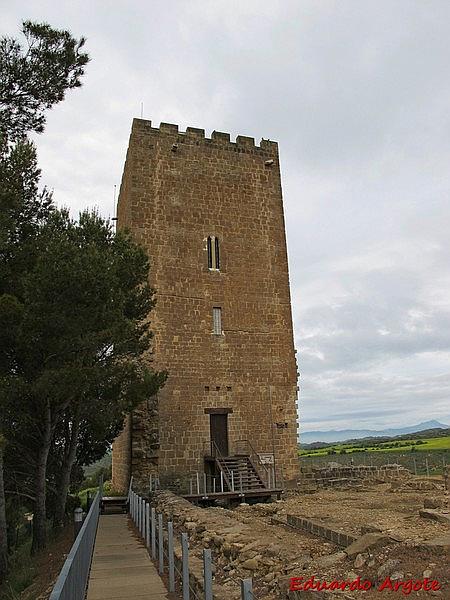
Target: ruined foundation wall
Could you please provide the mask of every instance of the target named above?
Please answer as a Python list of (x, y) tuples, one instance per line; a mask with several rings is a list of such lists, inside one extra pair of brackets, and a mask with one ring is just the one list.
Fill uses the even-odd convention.
[(298, 487), (300, 491), (307, 492), (314, 492), (320, 487), (337, 487), (357, 485), (363, 482), (384, 481), (382, 482), (404, 480), (409, 478), (411, 474), (408, 470), (400, 465), (394, 464), (389, 464), (380, 466), (358, 465), (334, 465), (326, 467), (316, 467), (309, 465), (301, 465), (298, 483)]

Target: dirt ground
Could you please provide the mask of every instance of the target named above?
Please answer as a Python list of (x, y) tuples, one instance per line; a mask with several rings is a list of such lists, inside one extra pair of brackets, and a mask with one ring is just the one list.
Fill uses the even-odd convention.
[(330, 527), (337, 526), (350, 533), (360, 535), (362, 526), (372, 525), (400, 540), (423, 540), (448, 533), (448, 526), (442, 523), (424, 519), (419, 516), (419, 509), (423, 508), (423, 503), (425, 498), (435, 497), (444, 499), (443, 489), (439, 490), (419, 490), (407, 489), (400, 491), (391, 491), (391, 484), (380, 484), (360, 491), (325, 489), (312, 494), (290, 496), (286, 499), (283, 510), (287, 513), (298, 515), (306, 514), (307, 518), (321, 520)]
[[(222, 556), (217, 556), (215, 580), (220, 585), (231, 586), (244, 577), (253, 577), (255, 599), (268, 600), (286, 597), (291, 577), (304, 577), (303, 582), (312, 576), (318, 581), (346, 580), (352, 581), (358, 577), (371, 582), (371, 590), (351, 590), (328, 592), (291, 593), (289, 597), (316, 600), (336, 598), (363, 598), (367, 600), (379, 600), (384, 597), (439, 598), (450, 600), (450, 560), (449, 547), (429, 548), (426, 543), (449, 535), (450, 544), (450, 524), (422, 518), (418, 511), (423, 508), (425, 498), (439, 499), (444, 505), (441, 512), (448, 512), (448, 495), (440, 484), (431, 490), (417, 490), (409, 488), (392, 490), (391, 484), (375, 484), (369, 487), (343, 490), (323, 489), (311, 494), (288, 492), (283, 500), (269, 504), (241, 505), (233, 510), (211, 508), (203, 509), (213, 516), (219, 512), (242, 524), (241, 539), (237, 539), (243, 547), (244, 557), (236, 556), (231, 562)], [(341, 548), (315, 535), (283, 525), (287, 514), (297, 515), (320, 523), (327, 527), (360, 537), (366, 527), (377, 529), (388, 539), (378, 547), (367, 549), (349, 558)], [(408, 580), (423, 580), (426, 576), (430, 582), (437, 579), (439, 589), (424, 591), (408, 591)], [(252, 558), (254, 553), (259, 566), (253, 571), (246, 571), (244, 559)], [(405, 582), (396, 592), (388, 588), (396, 582)], [(387, 577), (391, 579), (382, 592), (378, 588)], [(203, 540), (199, 539), (198, 554)], [(257, 545), (250, 551), (252, 541)]]
[(33, 579), (33, 583), (22, 592), (17, 598), (21, 600), (47, 600), (54, 586), (56, 580), (73, 543), (73, 525), (71, 524), (62, 529), (54, 539), (50, 540), (48, 547), (44, 551), (40, 552), (32, 558), (35, 575)]

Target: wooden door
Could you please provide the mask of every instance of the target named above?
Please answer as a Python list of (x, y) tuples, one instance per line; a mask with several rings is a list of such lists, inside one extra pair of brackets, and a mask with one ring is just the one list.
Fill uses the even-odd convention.
[(210, 439), (214, 444), (211, 444), (214, 450), (214, 445), (222, 456), (228, 456), (229, 451), (228, 444), (228, 414), (210, 414)]

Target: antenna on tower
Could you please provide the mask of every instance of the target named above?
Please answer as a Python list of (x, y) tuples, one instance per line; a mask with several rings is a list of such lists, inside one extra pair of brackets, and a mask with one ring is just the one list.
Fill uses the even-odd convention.
[(114, 184), (114, 193), (113, 208), (114, 206), (113, 213), (114, 215), (111, 220), (113, 221), (117, 221), (116, 210), (116, 184)]

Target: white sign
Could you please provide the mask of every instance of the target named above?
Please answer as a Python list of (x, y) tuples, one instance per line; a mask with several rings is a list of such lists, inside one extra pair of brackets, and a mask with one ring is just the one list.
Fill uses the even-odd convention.
[(263, 453), (258, 455), (261, 462), (263, 464), (273, 465), (274, 463), (274, 455), (270, 453)]

